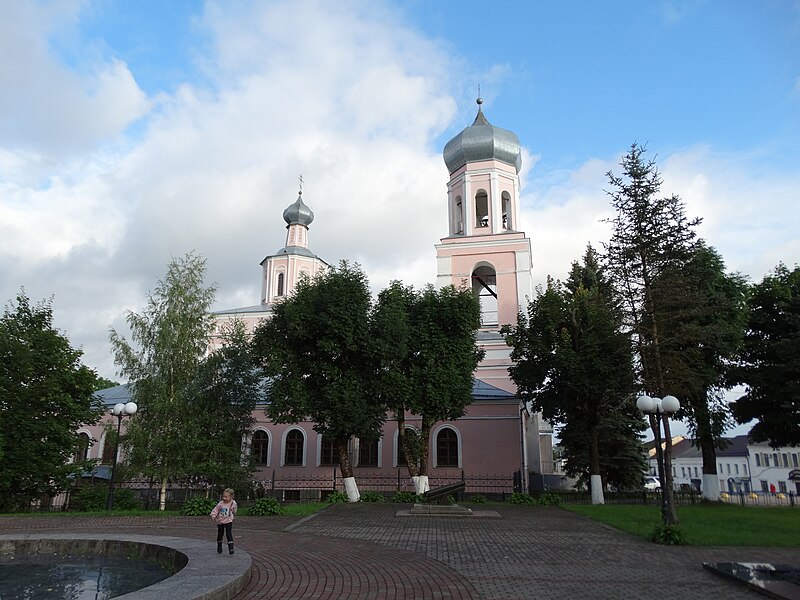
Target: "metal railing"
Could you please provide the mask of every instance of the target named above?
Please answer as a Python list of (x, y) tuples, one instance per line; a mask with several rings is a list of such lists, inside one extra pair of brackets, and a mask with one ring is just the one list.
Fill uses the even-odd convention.
[[(333, 467), (328, 474), (321, 476), (285, 476), (273, 471), (269, 480), (253, 481), (250, 490), (237, 490), (237, 500), (245, 505), (259, 497), (269, 495), (285, 502), (308, 502), (324, 500), (331, 492), (344, 491), (344, 482), (339, 470)], [(464, 499), (480, 495), (491, 501), (504, 501), (514, 492), (519, 491), (519, 472), (507, 474), (466, 474), (463, 470), (429, 475), (429, 487), (434, 488), (458, 482), (465, 483)], [(372, 474), (356, 474), (356, 481), (361, 492), (371, 491), (381, 493), (388, 499), (398, 492), (414, 492), (414, 487), (406, 469), (398, 469), (395, 473)], [(747, 506), (777, 506), (794, 507), (800, 505), (798, 494), (793, 492), (721, 492), (722, 502)], [(117, 490), (130, 489), (142, 510), (156, 510), (159, 505), (159, 486), (148, 480), (131, 480), (118, 483)], [(216, 491), (205, 485), (173, 484), (167, 490), (166, 505), (168, 509), (178, 509), (189, 499), (196, 497), (216, 497)], [(44, 497), (30, 506), (30, 512), (45, 512), (80, 510), (80, 487), (52, 498)], [(632, 504), (658, 506), (661, 502), (661, 492), (635, 491), (631, 492), (604, 492), (605, 504)], [(534, 498), (544, 493), (558, 495), (563, 504), (591, 504), (591, 494), (587, 491), (550, 489), (545, 492), (532, 492)], [(676, 505), (688, 505), (703, 502), (702, 495), (693, 490), (676, 492), (672, 495)], [(102, 486), (107, 483), (95, 483)]]

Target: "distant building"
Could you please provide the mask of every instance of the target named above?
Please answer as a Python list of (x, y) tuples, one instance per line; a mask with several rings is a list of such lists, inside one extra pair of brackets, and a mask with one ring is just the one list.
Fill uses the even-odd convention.
[[(800, 447), (772, 449), (767, 445), (750, 442), (746, 434), (726, 439), (729, 444), (723, 449), (716, 449), (717, 471), (721, 491), (730, 493), (771, 492), (771, 485), (778, 492), (800, 494)], [(702, 458), (700, 449), (693, 444), (693, 440), (683, 437), (675, 437), (673, 441), (672, 466), (673, 482), (676, 489), (693, 490), (699, 493), (702, 491)], [(655, 451), (650, 443), (648, 453), (649, 470), (651, 474), (658, 475)]]

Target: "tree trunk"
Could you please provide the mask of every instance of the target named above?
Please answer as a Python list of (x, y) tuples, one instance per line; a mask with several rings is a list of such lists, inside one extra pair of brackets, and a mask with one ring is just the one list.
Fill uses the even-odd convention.
[(430, 490), (428, 474), (429, 438), (431, 423), (423, 414), (421, 430), (419, 437), (418, 475), (416, 478), (412, 477), (415, 487), (415, 492), (418, 496)]
[[(673, 477), (671, 465), (672, 449), (672, 441), (668, 415), (660, 415), (656, 418), (663, 423), (665, 437), (663, 454), (664, 486), (662, 492), (664, 496), (663, 519), (665, 525), (678, 525), (678, 519), (674, 504)], [(663, 399), (667, 395), (663, 368), (661, 359), (659, 335), (655, 307), (650, 291), (651, 287), (649, 279), (645, 277), (645, 310), (650, 316), (652, 324), (650, 330), (653, 347), (653, 357), (655, 364), (655, 374), (657, 378), (658, 396)]]
[(709, 441), (700, 439), (703, 461), (702, 469), (703, 471), (702, 486), (702, 494), (704, 499), (711, 501), (720, 501), (720, 495), (719, 474), (717, 473), (716, 458), (716, 453), (713, 441)]
[(664, 459), (665, 483), (665, 488), (663, 491), (665, 495), (666, 505), (664, 515), (664, 523), (667, 525), (678, 525), (678, 519), (674, 504), (673, 485), (673, 478), (671, 465), (672, 445), (669, 419), (667, 415), (660, 415), (663, 422), (665, 437)]
[(694, 407), (698, 439), (702, 457), (702, 494), (704, 499), (711, 501), (720, 501), (720, 489), (717, 471), (715, 440), (710, 429), (710, 420), (707, 403), (699, 402)]
[(348, 478), (353, 476), (353, 468), (348, 449), (348, 440), (344, 440), (336, 439), (336, 445), (340, 468), (343, 477)]
[(410, 478), (414, 481), (416, 488), (417, 482), (417, 477), (419, 476), (419, 472), (414, 455), (411, 451), (410, 445), (407, 438), (406, 432), (404, 415), (402, 412), (398, 412), (397, 418), (398, 430), (398, 449), (401, 449), (405, 457)]
[(347, 477), (342, 481), (344, 481), (345, 491), (348, 497), (348, 502), (358, 502), (360, 498), (360, 494), (354, 477)]
[(166, 494), (168, 481), (168, 477), (163, 477), (161, 483), (159, 495), (159, 510), (164, 511), (166, 507)]
[(352, 464), (348, 449), (348, 440), (337, 439), (336, 443), (339, 460), (340, 469), (344, 480), (345, 491), (347, 494), (349, 502), (359, 502), (360, 496), (354, 476)]
[(419, 470), (419, 476), (428, 476), (428, 462), (430, 451), (430, 444), (429, 442), (432, 425), (431, 421), (423, 415), (420, 435)]
[(589, 454), (589, 463), (590, 485), (592, 504), (604, 504), (604, 498), (600, 468), (599, 445), (596, 425), (591, 425), (589, 432), (590, 441)]

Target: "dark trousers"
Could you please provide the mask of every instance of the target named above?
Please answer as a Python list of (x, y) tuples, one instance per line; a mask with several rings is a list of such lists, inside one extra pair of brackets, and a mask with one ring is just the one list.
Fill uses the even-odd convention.
[(233, 543), (232, 530), (232, 522), (230, 523), (222, 524), (218, 524), (217, 541), (221, 543), (223, 536), (223, 530), (228, 543)]

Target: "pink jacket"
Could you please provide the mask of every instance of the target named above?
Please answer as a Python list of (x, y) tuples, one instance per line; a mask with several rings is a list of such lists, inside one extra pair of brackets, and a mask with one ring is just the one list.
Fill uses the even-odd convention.
[(238, 508), (235, 500), (231, 500), (231, 503), (226, 504), (221, 501), (216, 505), (210, 514), (211, 518), (221, 525), (233, 522), (235, 514)]

